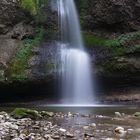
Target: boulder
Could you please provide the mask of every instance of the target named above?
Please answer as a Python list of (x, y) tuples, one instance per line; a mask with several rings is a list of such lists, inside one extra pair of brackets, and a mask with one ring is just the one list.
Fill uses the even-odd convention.
[(53, 117), (54, 115), (54, 113), (52, 112), (42, 111), (40, 114), (44, 117)]
[(24, 108), (16, 108), (11, 114), (13, 117), (17, 119), (18, 118), (30, 118), (35, 120), (36, 119), (42, 118), (42, 117), (39, 113), (38, 111), (30, 109)]
[(136, 117), (140, 117), (140, 112), (137, 112), (133, 115)]

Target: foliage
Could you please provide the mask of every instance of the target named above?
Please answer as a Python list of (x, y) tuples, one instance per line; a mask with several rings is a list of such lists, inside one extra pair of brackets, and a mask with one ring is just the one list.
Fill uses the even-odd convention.
[(84, 32), (83, 34), (84, 42), (85, 40), (85, 45), (88, 46), (101, 45), (105, 45), (106, 43), (106, 41), (107, 39), (97, 34), (88, 32)]
[(84, 35), (84, 39), (87, 47), (88, 46), (103, 46), (109, 49), (110, 49), (111, 52), (114, 57), (116, 56), (123, 55), (126, 51), (127, 49), (127, 52), (132, 52), (139, 48), (140, 48), (140, 31), (136, 32), (134, 32), (126, 34), (123, 34), (117, 37), (111, 38), (106, 38), (99, 35), (93, 33), (89, 33), (85, 32)]
[(45, 10), (43, 8), (45, 7), (42, 5), (47, 5), (48, 4), (48, 0), (20, 0), (20, 6), (24, 9), (31, 14), (37, 23), (39, 22), (39, 23), (43, 21), (44, 19), (44, 15), (42, 10)]
[(136, 41), (140, 39), (140, 32), (138, 31), (139, 32), (135, 32), (121, 35), (118, 37), (114, 39), (109, 39), (106, 43), (107, 46), (124, 47), (127, 46), (134, 45), (138, 42)]
[(39, 0), (21, 0), (21, 3), (20, 3), (22, 7), (32, 14), (33, 15), (37, 15), (38, 14), (39, 6)]
[(34, 39), (25, 39), (24, 42), (24, 47), (23, 47), (18, 50), (13, 62), (11, 65), (10, 70), (10, 78), (14, 80), (17, 80), (22, 81), (27, 79), (27, 76), (25, 70), (26, 70), (29, 57), (32, 55), (32, 50), (35, 46), (39, 44), (43, 38), (45, 31), (43, 28), (38, 28), (36, 32), (36, 35)]

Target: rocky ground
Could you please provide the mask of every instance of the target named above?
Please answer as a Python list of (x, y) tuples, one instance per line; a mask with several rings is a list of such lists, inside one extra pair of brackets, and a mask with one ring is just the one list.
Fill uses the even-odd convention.
[(21, 108), (23, 109), (16, 109), (10, 114), (9, 114), (5, 112), (0, 112), (0, 139), (3, 140), (57, 140), (55, 139), (62, 140), (127, 140), (139, 140), (140, 138), (140, 127), (139, 123), (140, 119), (139, 120), (140, 113), (138, 112), (133, 115), (128, 115), (124, 113), (115, 112), (115, 114), (113, 115), (107, 116), (91, 114), (70, 113), (70, 112), (66, 113), (58, 112), (57, 113), (51, 112), (42, 111), (40, 112), (35, 110), (25, 109)]

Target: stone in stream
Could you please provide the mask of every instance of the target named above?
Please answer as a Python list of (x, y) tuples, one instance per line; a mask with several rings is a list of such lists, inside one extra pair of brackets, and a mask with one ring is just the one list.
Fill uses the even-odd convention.
[(11, 140), (21, 140), (21, 139), (17, 137), (18, 138), (14, 138)]
[(45, 139), (50, 140), (54, 140), (51, 136), (47, 134), (47, 135), (44, 136)]
[(54, 113), (52, 112), (42, 111), (40, 114), (44, 117), (53, 117), (54, 115)]
[(59, 130), (60, 132), (65, 133), (66, 131), (66, 129), (60, 128)]
[(140, 112), (137, 112), (133, 115), (136, 117), (140, 117)]
[(72, 117), (74, 115), (70, 112), (68, 112), (68, 117)]
[(26, 135), (21, 133), (19, 137), (20, 138), (23, 140), (26, 139)]
[(115, 112), (115, 116), (118, 117), (122, 117), (121, 113), (119, 112)]
[(91, 127), (96, 128), (96, 124), (94, 123), (90, 124)]
[(115, 135), (120, 138), (125, 137), (127, 132), (128, 131), (125, 131), (123, 127), (117, 127), (114, 131)]
[(83, 129), (88, 130), (89, 128), (89, 126), (84, 126)]
[(60, 139), (60, 136), (56, 135), (52, 135), (51, 138), (56, 139)]
[(69, 132), (67, 132), (66, 135), (67, 136), (65, 137), (74, 138), (74, 135)]
[(85, 132), (84, 137), (95, 137), (95, 135), (94, 134), (86, 133)]

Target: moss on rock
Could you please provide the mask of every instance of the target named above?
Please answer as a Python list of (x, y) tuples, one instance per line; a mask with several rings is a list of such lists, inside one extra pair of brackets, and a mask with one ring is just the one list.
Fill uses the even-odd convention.
[(36, 119), (42, 118), (42, 117), (39, 113), (38, 111), (26, 108), (17, 108), (11, 113), (11, 117), (12, 116), (17, 119), (20, 118), (30, 118), (35, 120)]
[(28, 65), (28, 61), (32, 54), (32, 50), (35, 46), (39, 45), (39, 44), (42, 40), (44, 36), (45, 31), (44, 28), (38, 28), (36, 32), (36, 34), (34, 38), (32, 39), (26, 39), (22, 42), (24, 42), (24, 47), (18, 49), (17, 53), (14, 59), (9, 68), (8, 73), (8, 78), (12, 80), (21, 81), (27, 80), (28, 78), (26, 71)]
[(30, 118), (34, 120), (46, 118), (55, 116), (54, 115), (54, 112), (43, 111), (39, 111), (27, 108), (17, 108), (12, 111), (14, 112), (11, 112), (11, 116), (12, 116), (17, 119), (20, 118)]
[(137, 112), (133, 115), (136, 117), (140, 117), (140, 112)]
[(109, 49), (112, 57), (117, 57), (123, 55), (127, 53), (132, 53), (137, 50), (140, 49), (140, 31), (136, 31), (138, 32), (134, 32), (120, 35), (121, 36), (107, 38), (100, 35), (94, 33), (90, 33), (86, 32), (84, 34), (84, 38), (86, 46), (92, 48), (90, 47), (99, 46), (103, 46), (108, 49)]
[(22, 7), (33, 15), (37, 15), (38, 14), (39, 6), (39, 0), (20, 0), (21, 7)]

